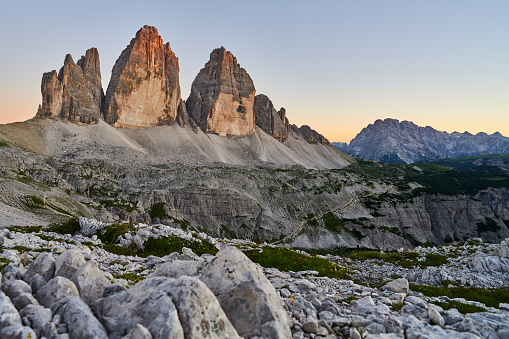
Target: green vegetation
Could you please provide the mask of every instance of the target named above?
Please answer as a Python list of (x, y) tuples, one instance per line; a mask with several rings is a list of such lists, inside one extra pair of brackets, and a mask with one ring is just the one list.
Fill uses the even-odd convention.
[[(367, 208), (377, 208), (382, 202), (406, 201), (410, 201), (415, 197), (424, 193), (433, 194), (439, 193), (449, 195), (464, 193), (472, 195), (483, 189), (490, 187), (509, 187), (509, 174), (505, 173), (489, 173), (478, 171), (471, 171), (447, 168), (443, 166), (431, 163), (409, 164), (380, 163), (367, 160), (357, 159), (355, 163), (343, 169), (343, 171), (355, 174), (361, 176), (366, 182), (372, 180), (385, 182), (392, 185), (403, 193), (396, 195), (387, 193), (376, 196), (367, 197), (364, 202)], [(424, 187), (411, 190), (407, 183), (412, 182), (417, 183)]]
[(28, 208), (33, 209), (47, 209), (52, 210), (70, 217), (73, 217), (73, 215), (67, 211), (55, 205), (50, 202), (43, 199), (37, 196), (25, 196), (23, 201), (22, 201), (24, 205)]
[(348, 270), (333, 263), (328, 260), (312, 256), (308, 256), (297, 252), (287, 248), (277, 247), (264, 247), (260, 249), (254, 249), (243, 251), (253, 262), (258, 263), (264, 267), (273, 267), (283, 271), (292, 271), (313, 270), (318, 271), (320, 276), (326, 276), (331, 278), (344, 279), (348, 278), (347, 274)]
[(174, 236), (158, 238), (150, 238), (145, 242), (143, 251), (139, 251), (134, 243), (129, 248), (125, 248), (119, 245), (115, 244), (119, 236), (122, 236), (129, 232), (135, 232), (134, 223), (121, 223), (111, 225), (105, 228), (97, 234), (98, 237), (104, 244), (103, 248), (110, 253), (125, 255), (137, 255), (143, 257), (148, 257), (149, 255), (153, 255), (161, 257), (174, 252), (182, 252), (182, 248), (185, 247), (189, 248), (198, 255), (206, 253), (214, 255), (218, 250), (210, 243), (203, 241), (191, 241)]
[(377, 259), (387, 263), (391, 263), (406, 268), (411, 268), (417, 265), (423, 268), (430, 266), (438, 266), (448, 263), (446, 256), (435, 254), (427, 254), (424, 261), (418, 261), (419, 256), (417, 253), (408, 251), (400, 252), (381, 252), (374, 250), (360, 250), (345, 255), (345, 257), (357, 260), (362, 260)]
[(120, 223), (118, 224), (113, 224), (108, 226), (104, 228), (98, 232), (97, 236), (103, 243), (107, 244), (109, 243), (114, 244), (118, 238), (121, 234), (122, 236), (126, 233), (131, 231), (135, 231), (134, 223)]
[[(332, 212), (326, 212), (322, 217), (323, 224), (326, 229), (332, 232), (338, 233), (342, 230), (350, 234), (357, 239), (360, 240), (365, 237), (361, 232), (354, 228), (350, 229), (346, 228), (343, 221), (339, 218)], [(317, 219), (311, 219), (306, 223), (312, 226), (318, 224), (311, 221)]]
[[(2, 272), (5, 267), (9, 264), (9, 260), (5, 258), (0, 258), (0, 272)], [(0, 248), (2, 248), (1, 246)]]
[(10, 147), (8, 143), (4, 141), (0, 141), (0, 147)]
[(133, 273), (124, 273), (126, 274), (118, 275), (120, 274), (113, 275), (114, 278), (119, 279), (123, 279), (131, 281), (134, 283), (136, 283), (141, 281), (145, 278)]
[(12, 227), (7, 227), (9, 230), (14, 231), (21, 233), (37, 233), (41, 231), (42, 227), (40, 226), (10, 226)]
[(80, 229), (79, 223), (77, 218), (70, 218), (66, 223), (60, 224), (52, 224), (47, 228), (43, 230), (49, 232), (54, 232), (60, 234), (69, 234), (73, 235), (79, 231)]
[(399, 236), (402, 236), (401, 230), (397, 227), (393, 227), (381, 226), (379, 228), (384, 231), (387, 231), (395, 234)]
[(169, 217), (166, 213), (164, 209), (165, 203), (157, 203), (152, 205), (151, 209), (149, 214), (152, 219), (157, 218), (162, 220), (163, 219), (168, 219)]
[(489, 307), (494, 307), (498, 308), (499, 303), (509, 303), (509, 288), (493, 289), (484, 289), (480, 288), (459, 286), (447, 288), (443, 287), (410, 284), (410, 289), (413, 291), (420, 292), (428, 296), (433, 297), (447, 296), (450, 298), (463, 298), (467, 300), (476, 301), (483, 303)]
[(406, 304), (405, 302), (400, 302), (402, 303), (393, 303), (391, 307), (393, 311), (399, 312)]
[[(491, 155), (485, 155), (466, 157), (443, 159), (428, 161), (431, 163), (440, 165), (459, 170), (470, 171), (475, 171), (488, 173), (495, 174), (505, 174), (508, 172), (503, 168), (509, 166), (509, 154), (493, 154)], [(496, 165), (491, 165), (490, 162), (491, 159), (497, 159)], [(503, 162), (504, 166), (499, 166), (500, 160)]]
[(177, 237), (168, 237), (164, 238), (149, 238), (144, 246), (144, 251), (137, 254), (142, 257), (146, 257), (150, 255), (153, 255), (161, 257), (169, 254), (175, 252), (182, 252), (182, 248), (185, 247), (189, 248), (196, 254), (200, 256), (203, 254), (208, 254), (215, 255), (218, 251), (216, 247), (209, 243), (205, 241), (191, 241)]
[(453, 308), (456, 308), (460, 313), (464, 314), (471, 313), (484, 312), (487, 310), (483, 308), (478, 306), (477, 306), (459, 302), (451, 300), (447, 302), (443, 302), (435, 301), (434, 304), (439, 306), (446, 310)]
[(338, 218), (335, 216), (333, 212), (326, 212), (322, 217), (323, 222), (326, 229), (333, 232), (339, 232), (344, 226), (343, 222)]
[(500, 230), (501, 228), (494, 219), (490, 218), (486, 218), (483, 222), (478, 222), (477, 225), (477, 231), (478, 233), (485, 232), (496, 232)]

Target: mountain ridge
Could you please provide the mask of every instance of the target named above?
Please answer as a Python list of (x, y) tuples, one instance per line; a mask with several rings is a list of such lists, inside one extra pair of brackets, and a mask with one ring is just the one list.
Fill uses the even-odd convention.
[(369, 160), (393, 163), (410, 163), (447, 158), (492, 154), (504, 154), (509, 153), (509, 139), (497, 132), (491, 135), (484, 133), (472, 134), (468, 132), (461, 133), (457, 132), (449, 133), (436, 130), (430, 126), (422, 127), (408, 121), (402, 121), (389, 118), (384, 120), (379, 119), (366, 127), (348, 144), (342, 143), (336, 143), (336, 147), (349, 155)]

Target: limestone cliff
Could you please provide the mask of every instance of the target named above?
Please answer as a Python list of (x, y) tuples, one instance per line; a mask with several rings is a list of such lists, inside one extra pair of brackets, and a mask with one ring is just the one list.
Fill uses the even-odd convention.
[(274, 107), (272, 102), (267, 96), (260, 94), (255, 97), (253, 109), (256, 125), (268, 134), (272, 136), (281, 142), (284, 142), (288, 137), (289, 129), (289, 125), (285, 109), (283, 108), (278, 112)]
[(237, 136), (251, 134), (255, 129), (253, 109), (255, 94), (255, 88), (252, 80), (245, 69), (241, 68), (232, 53), (221, 47), (211, 52), (210, 59), (200, 71), (193, 82), (190, 95), (186, 103), (187, 110), (190, 116), (204, 132), (210, 132), (222, 135)]
[(293, 124), (290, 127), (295, 133), (299, 134), (309, 143), (320, 143), (325, 145), (329, 145), (331, 143), (325, 137), (316, 131), (312, 129), (307, 125), (302, 125), (300, 128)]
[(43, 74), (41, 86), (42, 102), (37, 113), (37, 117), (55, 117), (69, 120), (73, 122), (90, 123), (96, 122), (100, 119), (103, 94), (101, 79), (99, 56), (98, 52), (96, 48), (90, 48), (86, 53), (76, 64), (69, 53), (65, 58), (64, 65), (57, 74), (55, 70)]
[[(132, 128), (171, 124), (178, 120), (185, 123), (185, 117), (179, 115), (179, 107), (182, 103), (179, 81), (179, 66), (178, 59), (171, 49), (169, 43), (164, 44), (155, 27), (144, 26), (137, 32), (135, 37), (121, 54), (114, 65), (110, 82), (106, 94), (103, 113), (106, 122), (116, 127)], [(186, 113), (182, 106), (180, 109), (181, 115)]]

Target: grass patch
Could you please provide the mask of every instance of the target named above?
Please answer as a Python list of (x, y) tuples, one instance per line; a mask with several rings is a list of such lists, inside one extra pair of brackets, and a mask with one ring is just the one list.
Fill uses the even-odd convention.
[(298, 253), (290, 249), (279, 247), (275, 248), (269, 247), (263, 247), (262, 251), (255, 249), (244, 251), (245, 254), (254, 262), (259, 264), (264, 267), (273, 267), (283, 271), (294, 271), (313, 270), (318, 271), (320, 276), (326, 276), (331, 278), (344, 279), (348, 278), (347, 270), (327, 260), (313, 256), (309, 256)]
[(448, 263), (446, 256), (435, 254), (427, 254), (424, 261), (418, 261), (419, 255), (414, 252), (382, 252), (374, 250), (360, 250), (355, 252), (349, 253), (343, 256), (353, 259), (365, 261), (364, 260), (376, 259), (406, 268), (412, 268), (417, 265), (423, 268), (430, 266), (438, 266)]
[(451, 300), (447, 302), (443, 302), (435, 301), (434, 304), (439, 306), (441, 307), (445, 310), (456, 308), (460, 313), (464, 314), (471, 313), (484, 312), (487, 310), (483, 308), (478, 306), (476, 306)]
[(130, 231), (134, 231), (134, 223), (121, 223), (119, 224), (113, 224), (104, 228), (98, 232), (97, 236), (104, 244), (110, 243), (114, 244), (118, 238), (120, 236)]
[(393, 303), (391, 307), (393, 311), (399, 312), (406, 304), (405, 302), (400, 302), (402, 303)]
[(37, 233), (41, 231), (43, 227), (39, 226), (12, 226), (10, 227), (6, 227), (11, 231), (15, 231), (21, 233)]
[(0, 147), (10, 147), (8, 143), (3, 141), (0, 141)]
[(103, 249), (110, 253), (127, 256), (133, 256), (137, 254), (132, 250), (128, 248), (123, 247), (119, 245), (111, 244), (104, 244), (103, 247)]
[(145, 244), (143, 252), (137, 254), (142, 257), (146, 257), (150, 255), (153, 255), (161, 257), (169, 254), (175, 252), (182, 252), (182, 248), (185, 247), (189, 248), (196, 254), (200, 256), (203, 254), (210, 254), (215, 255), (218, 251), (216, 247), (209, 243), (204, 241), (191, 241), (177, 237), (168, 237), (164, 238), (149, 238)]
[(124, 273), (126, 274), (118, 275), (120, 274), (113, 275), (114, 278), (119, 279), (123, 279), (131, 281), (135, 283), (142, 281), (145, 278), (134, 273)]
[(7, 265), (8, 265), (10, 261), (8, 259), (4, 258), (0, 258), (0, 272), (2, 272)]
[(450, 298), (463, 298), (467, 300), (476, 301), (483, 303), (489, 307), (494, 307), (498, 308), (499, 303), (509, 303), (509, 288), (493, 289), (486, 289), (471, 287), (466, 287), (460, 286), (448, 288), (443, 287), (420, 285), (410, 284), (410, 289), (413, 291), (420, 292), (427, 296), (434, 297), (447, 296)]
[(117, 227), (113, 230), (110, 230), (105, 237), (103, 248), (108, 252), (119, 255), (132, 256), (136, 255), (142, 257), (147, 257), (151, 255), (161, 257), (176, 252), (182, 253), (182, 248), (185, 247), (190, 248), (196, 255), (208, 254), (215, 255), (219, 250), (213, 245), (205, 241), (191, 241), (177, 237), (150, 238), (145, 242), (143, 251), (139, 250), (137, 251), (134, 244), (129, 249), (113, 243), (118, 237), (118, 236), (127, 232), (127, 228), (121, 228)]
[(52, 224), (47, 228), (43, 230), (49, 232), (54, 232), (60, 234), (69, 234), (73, 235), (77, 233), (80, 229), (80, 226), (77, 218), (70, 218), (66, 223), (60, 224)]

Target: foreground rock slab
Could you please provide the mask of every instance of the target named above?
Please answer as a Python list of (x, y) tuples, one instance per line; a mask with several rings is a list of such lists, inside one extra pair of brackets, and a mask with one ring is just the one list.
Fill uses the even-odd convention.
[(149, 330), (153, 338), (240, 338), (221, 308), (217, 300), (209, 289), (198, 279), (184, 276), (178, 279), (174, 279), (162, 277), (149, 278), (135, 285), (128, 290), (97, 301), (94, 307), (96, 313), (106, 327), (112, 338), (119, 338), (135, 329), (136, 324), (141, 324)]

